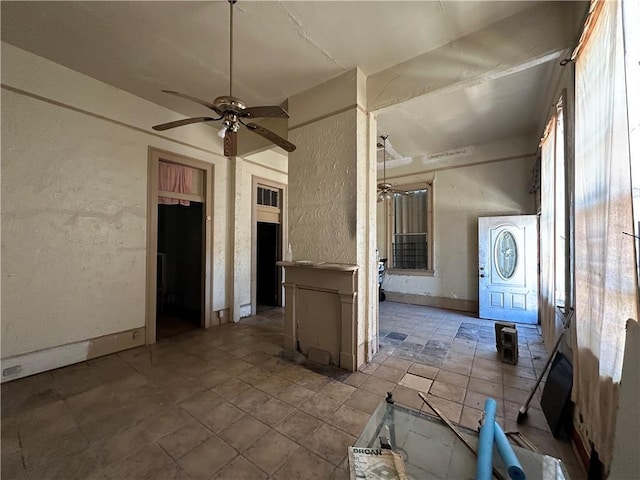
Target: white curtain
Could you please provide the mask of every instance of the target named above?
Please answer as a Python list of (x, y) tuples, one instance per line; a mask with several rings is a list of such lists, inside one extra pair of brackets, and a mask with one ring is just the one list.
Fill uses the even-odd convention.
[[(626, 319), (635, 318), (637, 311), (636, 282), (633, 238), (621, 233), (633, 230), (630, 164), (620, 4), (617, 0), (597, 3), (593, 22), (576, 59), (576, 140), (575, 163), (575, 270), (576, 292), (576, 347), (574, 351), (574, 380), (572, 396), (582, 422), (581, 429), (592, 443), (607, 469), (611, 461), (620, 376), (623, 358)], [(635, 415), (639, 412), (626, 412)]]
[(550, 120), (545, 130), (545, 136), (541, 145), (541, 201), (540, 234), (540, 302), (539, 308), (542, 330), (545, 344), (549, 350), (554, 345), (556, 338), (555, 301), (555, 250), (554, 246), (555, 192), (554, 184), (555, 180), (556, 124), (555, 114)]

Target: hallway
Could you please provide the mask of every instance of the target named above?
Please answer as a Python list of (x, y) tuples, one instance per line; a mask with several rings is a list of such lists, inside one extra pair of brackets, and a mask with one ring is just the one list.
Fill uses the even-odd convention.
[[(499, 422), (507, 432), (516, 429), (517, 408), (523, 403), (546, 356), (537, 328), (518, 328), (520, 356), (518, 366), (503, 365), (497, 358), (492, 322), (476, 319), (462, 313), (383, 301), (380, 306), (381, 352), (356, 374), (302, 364), (299, 357), (282, 350), (283, 309), (269, 310), (240, 322), (174, 336), (149, 347), (138, 348), (2, 385), (2, 478), (181, 479), (197, 478), (243, 479), (277, 479), (318, 478), (348, 478), (346, 452), (388, 390), (399, 403), (418, 409), (422, 408), (416, 390), (428, 391), (432, 401), (453, 421), (475, 429), (487, 394), (497, 399)], [(529, 408), (528, 424), (518, 428), (542, 452), (562, 458), (573, 480), (585, 477), (569, 445), (553, 439), (539, 406), (539, 393)]]

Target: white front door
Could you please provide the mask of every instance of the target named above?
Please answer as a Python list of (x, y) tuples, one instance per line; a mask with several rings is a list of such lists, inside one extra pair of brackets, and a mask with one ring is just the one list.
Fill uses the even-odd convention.
[(538, 262), (537, 247), (537, 215), (522, 215), (520, 216), (483, 217), (478, 218), (479, 242), (479, 316), (482, 318), (520, 323), (538, 323), (538, 297), (537, 266)]

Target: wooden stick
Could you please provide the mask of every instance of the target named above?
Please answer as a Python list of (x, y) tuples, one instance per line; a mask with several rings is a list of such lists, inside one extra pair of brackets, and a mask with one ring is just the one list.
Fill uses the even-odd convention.
[[(437, 408), (427, 399), (426, 395), (421, 392), (417, 392), (422, 401), (438, 415), (438, 416), (453, 432), (463, 443), (463, 444), (477, 456), (478, 454), (477, 450), (462, 434), (458, 428)], [(494, 466), (492, 470), (494, 476), (499, 480), (507, 480)]]

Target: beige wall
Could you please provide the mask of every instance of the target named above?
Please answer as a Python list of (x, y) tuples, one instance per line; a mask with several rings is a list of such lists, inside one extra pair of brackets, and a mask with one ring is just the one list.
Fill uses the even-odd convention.
[[(175, 118), (178, 114), (4, 43), (2, 50), (2, 358), (82, 341), (104, 335), (145, 326), (145, 308), (147, 157), (150, 146), (214, 164), (214, 196), (212, 253), (213, 259), (212, 310), (228, 309), (230, 303), (227, 278), (232, 277), (227, 254), (228, 235), (225, 227), (228, 223), (227, 178), (228, 160), (220, 155), (221, 145), (210, 127), (194, 126), (158, 134), (151, 130), (152, 125)], [(49, 356), (51, 365), (59, 366), (53, 351)], [(250, 257), (238, 261), (250, 264)]]
[[(477, 264), (477, 217), (482, 216), (513, 215), (534, 213), (533, 195), (528, 194), (534, 157), (524, 155), (523, 158), (489, 163), (459, 168), (451, 168), (435, 172), (434, 189), (434, 276), (398, 275), (391, 273), (386, 275), (383, 287), (386, 292), (398, 292), (418, 296), (454, 299), (453, 306), (458, 299), (477, 303), (478, 287)], [(398, 184), (419, 181), (429, 173), (399, 177), (394, 181)], [(378, 206), (378, 231), (379, 245), (383, 237), (382, 208), (381, 202)], [(502, 152), (498, 145), (493, 145), (491, 150), (498, 154), (493, 158), (505, 158), (506, 150)], [(469, 302), (460, 302), (460, 307), (469, 306)], [(474, 158), (470, 158), (468, 163), (474, 163)]]

